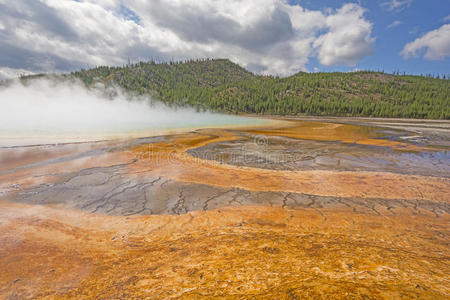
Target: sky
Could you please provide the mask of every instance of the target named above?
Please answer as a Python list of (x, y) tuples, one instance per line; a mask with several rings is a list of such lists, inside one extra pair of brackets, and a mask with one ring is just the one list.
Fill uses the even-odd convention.
[(255, 73), (287, 76), (300, 71), (317, 72), (366, 70), (397, 71), (413, 74), (448, 74), (450, 69), (450, 0), (226, 0), (14, 0), (0, 0), (0, 78), (14, 77), (23, 74), (50, 72), (65, 72), (102, 65), (124, 65), (129, 61), (133, 62), (150, 60), (165, 61), (195, 58), (228, 58)]

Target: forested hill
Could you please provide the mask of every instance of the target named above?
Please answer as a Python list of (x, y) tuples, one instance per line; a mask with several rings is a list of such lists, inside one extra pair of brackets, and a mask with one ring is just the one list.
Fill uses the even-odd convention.
[(238, 112), (262, 114), (293, 115), (365, 116), (441, 119), (450, 119), (450, 81), (446, 79), (439, 79), (417, 76), (404, 76), (373, 72), (331, 73), (299, 73), (286, 78), (267, 76), (256, 76), (228, 60), (216, 59), (175, 63), (140, 63), (122, 67), (101, 67), (72, 73), (71, 76), (76, 76), (89, 86), (99, 82), (118, 85), (130, 91), (140, 94), (148, 93), (166, 103), (177, 105), (188, 105), (200, 108), (228, 112)]

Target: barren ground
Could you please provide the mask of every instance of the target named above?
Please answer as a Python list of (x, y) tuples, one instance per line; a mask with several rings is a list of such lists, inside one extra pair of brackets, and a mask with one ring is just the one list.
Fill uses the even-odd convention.
[(0, 148), (0, 283), (0, 298), (205, 298), (209, 297), (299, 299), (306, 298), (448, 298), (450, 294), (449, 272), (450, 186), (449, 123), (389, 120), (333, 119), (292, 120), (263, 128), (233, 129), (201, 129), (181, 134), (121, 141), (8, 148)]

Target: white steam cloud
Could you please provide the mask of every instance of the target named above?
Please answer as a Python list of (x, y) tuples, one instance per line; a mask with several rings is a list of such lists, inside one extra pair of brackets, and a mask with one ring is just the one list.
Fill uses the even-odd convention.
[(170, 108), (156, 101), (151, 101), (149, 97), (129, 97), (119, 89), (105, 90), (113, 97), (108, 97), (104, 94), (105, 89), (87, 89), (79, 83), (67, 82), (58, 82), (47, 80), (36, 80), (26, 84), (17, 82), (7, 87), (0, 88), (0, 146), (2, 146), (2, 138), (40, 136), (59, 136), (94, 135), (98, 136), (123, 135), (134, 133), (174, 128), (213, 126), (236, 124), (247, 124), (255, 121), (249, 118), (244, 118), (208, 112), (197, 112), (193, 109)]

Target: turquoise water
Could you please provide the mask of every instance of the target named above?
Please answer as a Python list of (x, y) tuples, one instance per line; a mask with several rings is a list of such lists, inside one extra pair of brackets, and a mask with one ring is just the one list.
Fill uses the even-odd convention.
[(20, 126), (17, 129), (12, 126), (4, 126), (0, 127), (0, 147), (24, 146), (57, 143), (64, 143), (103, 140), (114, 138), (139, 137), (149, 136), (176, 129), (190, 129), (214, 127), (241, 126), (251, 126), (267, 124), (270, 121), (251, 117), (212, 113), (209, 112), (201, 113), (193, 111), (166, 111), (157, 116), (153, 115), (144, 121), (141, 115), (138, 122), (129, 121), (129, 118), (115, 122), (107, 121), (103, 120), (99, 122), (76, 122), (70, 121), (65, 123), (43, 122), (29, 126)]
[(153, 132), (181, 128), (215, 127), (235, 125), (257, 125), (266, 123), (267, 121), (254, 118), (208, 112), (198, 112), (194, 109), (168, 106), (147, 96), (136, 97), (127, 95), (118, 89), (114, 98), (106, 97), (104, 93), (96, 89), (86, 89), (84, 86), (68, 82), (55, 83), (47, 80), (33, 82), (29, 85), (16, 84), (0, 90), (0, 146), (13, 144), (43, 143), (51, 140), (69, 142), (73, 140), (80, 140), (105, 139), (115, 136), (139, 135), (144, 136)]
[[(80, 120), (80, 122), (71, 122), (54, 124), (51, 122), (44, 122), (41, 124), (29, 126), (19, 126), (15, 127), (11, 126), (6, 126), (0, 127), (0, 136), (21, 136), (71, 134), (107, 134), (148, 131), (181, 128), (215, 127), (224, 126), (247, 126), (268, 124), (267, 120), (250, 117), (223, 114), (207, 113), (183, 112), (178, 115), (175, 111), (171, 113), (164, 113), (163, 117), (155, 118), (150, 116), (148, 120), (142, 121), (142, 119), (137, 122), (125, 120), (114, 122), (109, 121), (94, 123), (91, 122), (87, 123)], [(22, 122), (26, 123), (26, 119)]]

